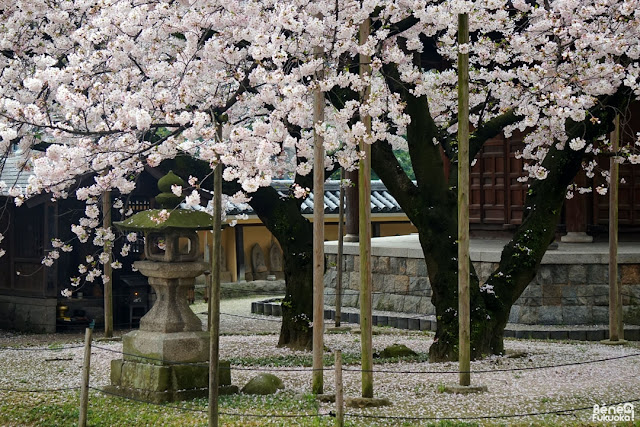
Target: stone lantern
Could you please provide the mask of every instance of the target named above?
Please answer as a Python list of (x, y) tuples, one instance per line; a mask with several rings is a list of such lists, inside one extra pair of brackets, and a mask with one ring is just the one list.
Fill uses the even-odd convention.
[[(142, 211), (123, 221), (114, 223), (119, 229), (145, 233), (144, 259), (133, 264), (142, 273), (156, 292), (157, 298), (152, 308), (140, 321), (140, 328), (123, 336), (123, 359), (111, 361), (111, 390), (121, 395), (159, 402), (174, 401), (206, 396), (208, 383), (209, 335), (203, 328), (201, 321), (188, 306), (187, 290), (194, 286), (196, 277), (202, 274), (209, 266), (203, 262), (196, 230), (212, 230), (213, 218), (205, 212), (181, 209), (176, 209), (182, 199), (171, 192), (171, 185), (185, 186), (183, 180), (171, 172), (157, 182), (161, 192), (155, 199), (160, 208)], [(230, 370), (220, 371), (220, 385), (230, 386)]]

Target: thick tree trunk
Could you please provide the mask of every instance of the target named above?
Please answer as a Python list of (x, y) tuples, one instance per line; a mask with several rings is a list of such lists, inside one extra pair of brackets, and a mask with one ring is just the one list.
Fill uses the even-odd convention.
[[(432, 289), (432, 302), (436, 310), (437, 328), (434, 342), (429, 351), (431, 361), (445, 361), (458, 360), (458, 257), (456, 240), (457, 232), (457, 215), (455, 201), (431, 208), (432, 214), (425, 217), (418, 228), (420, 240)], [(502, 352), (501, 341), (497, 342), (493, 338), (499, 319), (507, 319), (510, 307), (506, 307), (498, 300), (488, 301), (487, 295), (480, 292), (479, 282), (472, 265), (470, 265), (471, 277), (470, 287), (471, 311), (471, 358), (476, 359), (485, 355)]]
[[(313, 281), (312, 261), (313, 243), (313, 225), (299, 212), (302, 200), (291, 197), (283, 199), (273, 187), (264, 187), (251, 194), (250, 205), (267, 228), (279, 242), (283, 252), (283, 258), (286, 292), (285, 298), (282, 304), (282, 324), (279, 341), (279, 345), (297, 349), (311, 349), (312, 339), (312, 331), (310, 324), (313, 313), (313, 301), (312, 297)], [(180, 157), (164, 164), (165, 169), (171, 168), (182, 177), (190, 174), (205, 175), (209, 172), (209, 164), (189, 157)], [(223, 193), (230, 195), (242, 190), (238, 182), (223, 182)], [(313, 187), (311, 182), (299, 182), (304, 187)], [(206, 181), (207, 187), (212, 186), (211, 181)]]
[[(536, 269), (547, 247), (552, 240), (567, 186), (579, 167), (579, 153), (560, 153), (552, 158), (547, 167), (556, 168), (552, 163), (563, 162), (564, 166), (557, 165), (562, 174), (550, 173), (548, 180), (535, 182), (532, 187), (532, 194), (538, 191), (546, 197), (527, 203), (529, 214), (511, 242), (504, 250), (500, 268), (490, 278), (486, 285), (481, 288), (475, 270), (470, 266), (472, 276), (470, 289), (471, 309), (471, 358), (476, 359), (491, 354), (503, 353), (503, 333), (512, 305), (535, 275)], [(392, 173), (378, 172), (392, 194), (398, 201), (418, 230), (432, 290), (432, 302), (436, 309), (437, 327), (434, 343), (430, 349), (430, 360), (435, 361), (449, 361), (458, 359), (458, 304), (457, 243), (457, 209), (454, 190), (441, 187), (437, 189), (425, 184), (420, 190), (415, 187), (403, 190), (402, 179), (394, 178)], [(374, 164), (388, 164), (393, 161), (391, 150), (378, 146), (374, 155)], [(443, 169), (431, 168), (433, 174), (443, 176)], [(437, 175), (431, 178), (424, 176), (425, 183), (438, 180)], [(560, 159), (565, 156), (576, 157), (570, 161)]]
[(312, 329), (310, 325), (313, 314), (313, 266), (312, 262), (313, 248), (313, 230), (312, 225), (300, 212), (300, 205), (301, 201), (293, 198), (282, 198), (273, 187), (263, 187), (253, 194), (250, 204), (261, 220), (278, 241), (283, 251), (284, 270), (286, 289), (286, 294), (282, 304), (282, 324), (279, 342), (279, 346), (285, 346), (294, 349), (311, 349), (312, 341)]
[(312, 282), (312, 261), (310, 257), (312, 253), (290, 256), (284, 261), (286, 290), (286, 296), (282, 304), (282, 323), (278, 345), (298, 350), (312, 350), (312, 328), (310, 324), (313, 315)]
[[(402, 171), (388, 144), (376, 143), (373, 147), (373, 167), (418, 230), (432, 288), (432, 302), (436, 308), (437, 326), (436, 337), (430, 349), (430, 360), (435, 361), (450, 361), (458, 359), (457, 274), (457, 208), (455, 198), (456, 185), (455, 178), (446, 183), (440, 154), (431, 142), (434, 134), (429, 126), (428, 108), (425, 100), (407, 97), (407, 107), (413, 119), (407, 134), (413, 166), (416, 171), (417, 185), (413, 184)], [(471, 304), (471, 359), (504, 352), (503, 334), (512, 306), (535, 276), (536, 271), (549, 244), (553, 241), (567, 187), (579, 171), (584, 151), (550, 149), (542, 165), (549, 171), (545, 180), (533, 180), (527, 197), (523, 222), (508, 245), (503, 250), (499, 266), (482, 287), (472, 266), (470, 294)], [(472, 139), (476, 146), (472, 156), (480, 149), (483, 141), (498, 133), (504, 124), (516, 118), (510, 113), (494, 121), (495, 129), (479, 128)], [(579, 136), (589, 140), (606, 131), (595, 126), (580, 124), (571, 126), (569, 137)], [(599, 111), (602, 123), (609, 123), (608, 112)]]

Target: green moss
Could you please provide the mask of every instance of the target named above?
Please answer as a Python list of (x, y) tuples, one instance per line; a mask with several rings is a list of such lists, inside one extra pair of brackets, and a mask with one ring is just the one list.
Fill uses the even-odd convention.
[(177, 185), (182, 187), (186, 186), (184, 180), (175, 174), (170, 170), (165, 176), (159, 179), (157, 184), (158, 188), (161, 192), (172, 193), (172, 185)]
[(409, 348), (405, 345), (396, 343), (387, 347), (379, 353), (379, 358), (395, 358), (413, 356), (417, 356), (417, 353)]
[(246, 394), (263, 395), (274, 394), (278, 390), (284, 389), (284, 384), (282, 380), (273, 374), (267, 373), (260, 373), (246, 384), (242, 389), (242, 393)]
[(172, 228), (177, 229), (204, 230), (208, 230), (213, 228), (213, 217), (205, 212), (179, 209), (171, 211), (167, 220), (159, 223), (157, 219), (161, 210), (157, 209), (152, 209), (139, 212), (124, 221), (114, 222), (117, 227), (124, 230), (143, 231), (167, 230)]

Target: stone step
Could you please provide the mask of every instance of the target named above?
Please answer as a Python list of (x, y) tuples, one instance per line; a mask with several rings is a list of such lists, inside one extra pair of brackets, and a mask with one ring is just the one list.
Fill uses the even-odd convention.
[[(608, 337), (608, 325), (529, 325), (508, 323), (503, 334), (507, 338), (558, 340), (600, 341)], [(435, 316), (412, 315), (403, 313), (375, 312), (372, 315), (372, 325), (382, 327), (392, 327), (400, 329), (423, 331), (435, 331), (437, 326)], [(278, 316), (282, 313), (280, 303), (276, 298), (262, 301), (252, 302), (250, 311), (255, 314)], [(347, 323), (359, 324), (359, 310), (351, 308), (343, 308), (341, 315), (342, 322)], [(640, 325), (625, 325), (624, 332), (624, 338), (629, 341), (640, 341)], [(325, 320), (335, 320), (335, 307), (325, 307), (324, 316)]]

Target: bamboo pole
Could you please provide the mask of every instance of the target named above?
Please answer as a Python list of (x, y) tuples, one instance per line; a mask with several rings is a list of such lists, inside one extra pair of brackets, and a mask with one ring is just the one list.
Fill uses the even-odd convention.
[[(372, 281), (371, 270), (371, 204), (370, 200), (371, 192), (371, 147), (364, 139), (360, 141), (360, 150), (365, 156), (360, 162), (359, 173), (359, 244), (360, 266), (360, 319), (362, 358), (362, 398), (373, 398), (373, 377), (372, 324), (372, 302), (371, 285)], [(371, 73), (370, 63), (372, 59), (368, 56), (360, 54), (360, 74), (363, 79)], [(370, 35), (370, 20), (366, 19), (360, 26), (360, 43), (364, 44)], [(371, 129), (371, 117), (367, 115), (361, 118), (366, 128), (366, 136), (370, 135)], [(369, 98), (370, 88), (368, 84), (362, 95), (363, 103)]]
[(344, 205), (345, 193), (343, 185), (344, 175), (345, 173), (344, 168), (341, 168), (340, 173), (339, 211), (338, 232), (337, 266), (336, 286), (335, 309), (335, 327), (341, 327), (342, 288), (343, 268), (343, 254), (344, 232)]
[[(323, 394), (323, 360), (324, 308), (324, 172), (324, 138), (314, 128), (314, 162), (313, 177), (314, 181), (313, 240), (313, 343), (312, 348), (313, 352), (312, 359), (313, 369), (312, 390), (313, 394)], [(313, 121), (316, 128), (324, 121), (324, 108), (325, 104), (324, 95), (320, 87), (320, 82), (322, 78), (322, 70), (319, 70), (316, 79), (316, 87), (314, 91), (314, 102)], [(314, 53), (317, 58), (323, 58), (323, 49), (315, 46)]]
[[(221, 245), (221, 210), (222, 188), (222, 163), (218, 162), (214, 171), (214, 200), (213, 223), (213, 241), (211, 253), (211, 287), (209, 299), (210, 303), (209, 322), (210, 353), (209, 356), (209, 421), (208, 423), (209, 427), (217, 427), (219, 419), (218, 403), (219, 381), (219, 334), (220, 312), (220, 267)], [(217, 134), (218, 140), (222, 140), (222, 123), (218, 122)]]
[(87, 421), (88, 397), (89, 385), (90, 363), (91, 352), (92, 330), (91, 328), (86, 328), (85, 333), (85, 343), (83, 364), (82, 373), (82, 379), (79, 414), (79, 421), (78, 423), (79, 427), (86, 427)]
[[(104, 301), (104, 334), (105, 338), (111, 338), (113, 335), (113, 315), (112, 268), (111, 264), (112, 260), (112, 242), (105, 242), (104, 252), (108, 254), (108, 261), (104, 263), (103, 272), (104, 275), (110, 279), (104, 284), (104, 291), (103, 295)], [(103, 228), (107, 229), (112, 226), (111, 203), (111, 191), (104, 191), (102, 198), (103, 224)]]
[(336, 417), (336, 421), (335, 423), (336, 427), (343, 427), (344, 423), (344, 405), (343, 392), (342, 369), (342, 356), (340, 350), (335, 350), (335, 395)]
[[(458, 298), (459, 332), (459, 385), (464, 386), (470, 386), (470, 304), (469, 281), (470, 274), (469, 259), (469, 126), (469, 75), (468, 54), (459, 50), (458, 55)], [(469, 40), (468, 14), (458, 14), (458, 46), (467, 45)]]
[[(617, 260), (618, 244), (618, 201), (619, 193), (618, 189), (619, 179), (619, 165), (616, 161), (616, 156), (610, 157), (610, 180), (609, 203), (609, 341), (618, 341), (622, 339), (621, 316), (621, 296), (620, 287), (618, 279), (618, 264)], [(617, 114), (614, 120), (614, 130), (611, 134), (612, 151), (616, 154), (619, 149), (620, 127), (620, 120)]]

